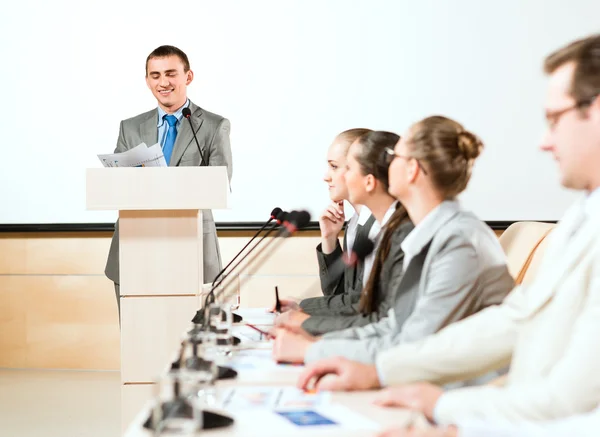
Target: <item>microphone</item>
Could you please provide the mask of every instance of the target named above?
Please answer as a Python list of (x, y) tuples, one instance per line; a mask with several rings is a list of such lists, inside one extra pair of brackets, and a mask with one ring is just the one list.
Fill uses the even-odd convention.
[(189, 122), (191, 130), (201, 158), (200, 166), (205, 166), (209, 164), (205, 162), (203, 154), (201, 148), (197, 139), (194, 127), (191, 118), (191, 110), (187, 107), (182, 109), (182, 114)]
[[(283, 221), (283, 225), (275, 237), (253, 255), (246, 265), (246, 268), (252, 266), (252, 264), (259, 260), (257, 267), (263, 264), (266, 259), (266, 257), (261, 258), (261, 256), (267, 249), (271, 248), (271, 251), (275, 249), (283, 243), (284, 239), (292, 235), (299, 229), (306, 227), (310, 222), (311, 215), (306, 211), (293, 211), (288, 214), (286, 219)], [(223, 296), (228, 297), (227, 292), (229, 287), (233, 282), (233, 280), (229, 280), (222, 288), (216, 296), (216, 298)], [(243, 285), (249, 278), (247, 275), (239, 285)]]
[[(275, 228), (286, 221), (291, 214), (281, 210), (280, 208), (274, 208), (273, 213), (276, 209), (280, 209), (277, 215), (276, 221), (249, 251), (229, 270), (228, 275), (220, 275), (222, 276), (218, 282), (214, 280), (210, 291), (206, 295), (204, 304), (202, 308), (198, 310), (192, 320), (192, 323), (197, 324), (204, 324), (204, 311), (210, 302), (214, 302), (215, 298), (214, 292), (228, 277), (231, 273), (237, 269), (240, 265), (265, 239)], [(238, 315), (237, 320), (234, 316), (234, 322), (238, 322), (242, 320), (241, 316)], [(268, 221), (263, 228), (271, 221)], [(244, 249), (241, 250), (240, 253), (242, 253)], [(240, 255), (238, 254), (236, 258)]]
[[(278, 215), (276, 223), (270, 227), (267, 231), (255, 245), (247, 252), (245, 256), (236, 263), (231, 269), (229, 273), (230, 274), (243, 262), (250, 253), (252, 253), (277, 226), (285, 222), (291, 213), (287, 213), (281, 210)], [(215, 285), (214, 283), (209, 294), (214, 296), (214, 290), (220, 286), (227, 277), (229, 275), (224, 275)]]
[(248, 242), (235, 256), (215, 277), (212, 283), (213, 288), (217, 281), (224, 273), (227, 269), (244, 251), (256, 238), (267, 226), (272, 220), (276, 219), (282, 211), (282, 208), (277, 207), (272, 210), (269, 220), (254, 234), (254, 236)]
[(359, 261), (363, 261), (366, 257), (372, 253), (375, 247), (375, 243), (369, 239), (356, 241), (351, 251), (345, 253), (328, 268), (330, 279), (325, 284), (325, 288), (333, 286), (339, 276), (342, 275), (347, 267), (353, 267), (357, 265)]
[[(231, 269), (230, 274), (251, 254), (254, 255), (250, 259), (245, 267), (251, 266), (266, 249), (274, 245), (277, 246), (286, 238), (292, 234), (297, 230), (306, 226), (310, 223), (310, 214), (305, 211), (293, 211), (287, 214), (283, 212), (281, 214), (287, 216), (283, 220), (283, 225), (275, 237), (257, 252), (252, 254), (254, 251), (274, 228), (274, 225), (245, 256)], [(227, 288), (232, 284), (233, 279), (227, 281), (230, 276), (225, 276), (207, 295), (203, 307), (197, 311), (191, 322), (195, 324), (202, 324), (206, 322), (205, 317), (205, 311), (211, 301), (226, 294)], [(226, 283), (215, 297), (214, 292), (219, 285), (224, 282)], [(266, 260), (264, 258), (260, 261), (259, 266)]]
[[(259, 257), (267, 249), (275, 244), (275, 246), (282, 244), (283, 241), (299, 229), (307, 226), (310, 222), (310, 214), (305, 211), (293, 211), (289, 213), (280, 212), (280, 215), (287, 215), (283, 221), (283, 225), (276, 236), (281, 238), (274, 238), (265, 246), (253, 254), (253, 256), (248, 262), (246, 267), (252, 266), (259, 259), (258, 266), (262, 265), (267, 257)], [(198, 310), (192, 321), (196, 325), (202, 325), (206, 326), (208, 321), (205, 313), (209, 303), (209, 292), (202, 308)], [(222, 296), (229, 297), (227, 293), (229, 286), (234, 283), (232, 278), (223, 287), (215, 297), (214, 294), (215, 286), (211, 291), (213, 294), (213, 300)], [(267, 236), (265, 235), (259, 241), (236, 265), (232, 270), (233, 271), (249, 254), (253, 252), (260, 243)], [(197, 326), (188, 333), (192, 334), (194, 330), (203, 329)], [(246, 277), (240, 284), (241, 286), (249, 279)], [(229, 371), (234, 372), (233, 369), (223, 368), (224, 371)], [(230, 276), (225, 276), (221, 281), (227, 280)], [(236, 344), (234, 336), (234, 345)], [(274, 229), (274, 225), (270, 230)], [(231, 377), (235, 377), (234, 373)]]

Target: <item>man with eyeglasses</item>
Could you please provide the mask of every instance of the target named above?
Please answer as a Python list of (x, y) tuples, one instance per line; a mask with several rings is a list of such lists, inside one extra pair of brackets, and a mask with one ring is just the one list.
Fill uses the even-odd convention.
[[(549, 77), (546, 110), (548, 127), (540, 149), (551, 153), (558, 164), (562, 186), (584, 192), (582, 198), (574, 204), (551, 234), (542, 265), (533, 283), (515, 288), (501, 305), (489, 308), (418, 342), (403, 344), (378, 354), (374, 366), (337, 358), (318, 362), (306, 368), (299, 380), (299, 386), (306, 387), (317, 377), (317, 389), (364, 390), (387, 386), (376, 401), (380, 405), (406, 408), (420, 412), (441, 427), (428, 430), (400, 430), (389, 432), (384, 436), (459, 437), (563, 437), (567, 436), (564, 425), (532, 426), (530, 422), (549, 421), (593, 410), (600, 404), (600, 349), (598, 345), (600, 331), (600, 33), (574, 42), (550, 55), (545, 62), (544, 68)], [(509, 364), (511, 368), (504, 386), (483, 386), (444, 391), (437, 385), (468, 379)], [(600, 413), (569, 423), (572, 436), (597, 435), (600, 430)], [(589, 430), (590, 420), (597, 425)]]

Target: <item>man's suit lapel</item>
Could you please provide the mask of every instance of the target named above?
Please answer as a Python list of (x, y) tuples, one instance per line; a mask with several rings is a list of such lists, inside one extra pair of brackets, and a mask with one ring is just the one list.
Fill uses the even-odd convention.
[(157, 125), (158, 121), (158, 111), (154, 110), (149, 118), (140, 125), (140, 136), (145, 144), (149, 147), (157, 143), (158, 143), (158, 129)]
[[(194, 142), (193, 135), (190, 125), (190, 122), (183, 117), (180, 123), (170, 163), (170, 166), (177, 166), (188, 146)], [(203, 122), (202, 114), (203, 110), (190, 102), (191, 119), (197, 134)], [(202, 153), (206, 159), (206, 152), (203, 148)], [(192, 146), (196, 147), (195, 144)]]
[(549, 300), (558, 290), (558, 286), (565, 275), (569, 274), (585, 255), (589, 247), (597, 242), (598, 224), (599, 217), (588, 216), (583, 222), (580, 212), (583, 208), (583, 204), (577, 204), (569, 213), (550, 237), (554, 240), (544, 255), (548, 259), (543, 264), (538, 275), (538, 280), (534, 282), (535, 293), (529, 293), (531, 301), (531, 310), (537, 310)]

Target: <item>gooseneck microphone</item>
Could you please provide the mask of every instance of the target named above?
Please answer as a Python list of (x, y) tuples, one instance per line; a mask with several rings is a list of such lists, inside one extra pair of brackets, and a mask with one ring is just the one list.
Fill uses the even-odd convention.
[[(288, 219), (291, 215), (291, 213), (287, 213), (282, 210), (278, 215), (276, 223), (270, 227), (267, 231), (251, 249), (246, 253), (242, 259), (241, 259), (230, 269), (229, 274), (236, 270), (235, 269), (239, 267), (247, 257), (251, 253), (260, 245), (271, 232), (281, 224), (285, 224)], [(224, 275), (215, 285), (214, 283), (211, 289), (210, 294), (214, 294), (215, 289), (217, 288), (224, 282), (228, 275)]]
[[(281, 210), (280, 208), (275, 208), (280, 210), (279, 211), (276, 218), (276, 223), (272, 225), (262, 237), (258, 240), (254, 246), (249, 249), (246, 253), (229, 271), (227, 275), (221, 275), (222, 277), (218, 280), (213, 281), (211, 289), (207, 294), (204, 301), (204, 305), (198, 310), (192, 320), (193, 324), (204, 324), (204, 312), (210, 303), (215, 302), (215, 290), (227, 279), (229, 275), (237, 269), (244, 261), (265, 239), (278, 226), (286, 221), (291, 214)], [(238, 316), (238, 320), (233, 321), (238, 322), (242, 319)], [(241, 253), (245, 249), (242, 249)], [(269, 221), (265, 226), (268, 225)], [(275, 212), (274, 208), (273, 212)]]
[[(284, 242), (286, 238), (294, 234), (299, 229), (306, 227), (310, 222), (310, 214), (306, 211), (291, 211), (281, 225), (283, 225), (275, 237), (259, 250), (253, 253), (252, 256), (245, 266), (247, 268), (251, 266), (259, 260), (258, 265), (252, 267), (256, 268), (263, 264), (268, 257), (260, 257), (269, 248), (271, 252)], [(224, 295), (226, 300), (228, 297), (228, 289), (233, 282), (233, 279), (231, 279), (225, 283), (220, 291), (216, 295), (216, 299)], [(239, 284), (240, 287), (248, 280), (249, 276), (246, 276)]]
[(277, 207), (272, 210), (269, 219), (254, 235), (248, 242), (234, 257), (215, 277), (212, 283), (213, 288), (214, 287), (218, 279), (225, 274), (225, 272), (232, 264), (246, 249), (257, 237), (271, 222), (272, 220), (276, 220), (283, 209)]
[(197, 139), (195, 131), (194, 126), (191, 119), (191, 110), (187, 107), (182, 109), (182, 114), (188, 121), (190, 125), (191, 130), (201, 158), (200, 166), (207, 166), (208, 164), (205, 160), (201, 148)]

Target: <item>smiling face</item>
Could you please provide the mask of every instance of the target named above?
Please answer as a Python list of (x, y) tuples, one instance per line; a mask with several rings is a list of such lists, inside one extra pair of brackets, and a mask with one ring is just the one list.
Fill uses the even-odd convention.
[(173, 55), (164, 57), (150, 58), (147, 63), (146, 82), (157, 101), (159, 106), (167, 113), (174, 113), (185, 104), (187, 97), (187, 86), (193, 81), (193, 73), (191, 70), (185, 71), (184, 64), (178, 56)]

